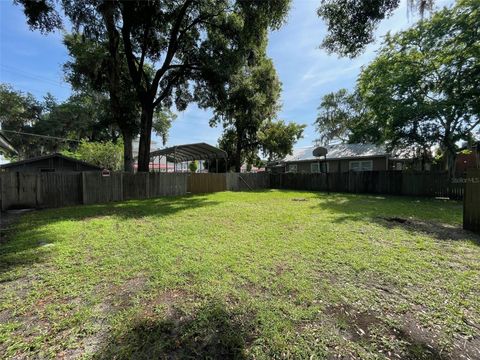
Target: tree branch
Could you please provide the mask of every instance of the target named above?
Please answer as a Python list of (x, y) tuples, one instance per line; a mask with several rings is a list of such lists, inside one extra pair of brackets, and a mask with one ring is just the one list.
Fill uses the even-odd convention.
[(121, 30), (122, 36), (128, 68), (134, 85), (140, 97), (144, 97), (146, 94), (146, 90), (142, 87), (141, 82), (141, 77), (139, 72), (135, 63), (136, 61), (130, 37), (131, 29), (131, 24), (130, 13), (132, 9), (132, 3), (128, 1), (123, 1), (121, 9), (123, 20), (123, 24)]
[(147, 41), (149, 32), (150, 24), (150, 19), (149, 17), (147, 24), (145, 24), (145, 31), (144, 29), (142, 48), (140, 60), (138, 67), (138, 70), (140, 74), (140, 76), (143, 76), (147, 84), (147, 88), (149, 86), (148, 81), (148, 80), (145, 75), (144, 68), (143, 69), (146, 54), (147, 46)]
[(157, 99), (153, 102), (154, 107), (158, 106), (168, 95), (170, 91), (180, 77), (181, 76), (181, 72), (178, 72), (173, 79), (170, 80), (167, 85)]
[(178, 37), (181, 25), (183, 21), (189, 7), (192, 4), (193, 0), (186, 0), (182, 6), (171, 30), (169, 38), (169, 43), (166, 56), (161, 68), (157, 70), (151, 86), (150, 91), (154, 96), (158, 88), (158, 85), (160, 80), (167, 70), (178, 48)]

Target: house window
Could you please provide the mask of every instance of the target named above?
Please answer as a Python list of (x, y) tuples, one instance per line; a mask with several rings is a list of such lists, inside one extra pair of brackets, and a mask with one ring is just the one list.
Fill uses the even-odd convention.
[(329, 172), (329, 163), (323, 162), (316, 162), (310, 164), (310, 172), (313, 173), (324, 173)]
[(291, 164), (289, 165), (288, 166), (288, 172), (296, 173), (298, 170), (297, 165), (295, 164)]
[(373, 169), (373, 161), (371, 160), (363, 160), (361, 161), (350, 161), (349, 164), (349, 170), (352, 171), (372, 171)]

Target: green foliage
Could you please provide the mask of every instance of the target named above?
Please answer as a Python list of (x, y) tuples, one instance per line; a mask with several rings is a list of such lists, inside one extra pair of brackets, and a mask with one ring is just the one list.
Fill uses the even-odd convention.
[(189, 170), (193, 173), (195, 173), (198, 169), (198, 164), (197, 160), (196, 160), (189, 162)]
[(469, 149), (464, 149), (460, 151), (459, 154), (465, 155), (469, 155), (473, 153), (473, 151)]
[(334, 140), (338, 140), (346, 142), (352, 139), (352, 128), (363, 125), (363, 122), (367, 121), (366, 110), (362, 101), (358, 93), (349, 93), (347, 89), (341, 89), (338, 91), (327, 94), (323, 97), (318, 110), (318, 114), (315, 123), (316, 129), (319, 134), (318, 142), (325, 145)]
[[(44, 110), (44, 104), (36, 100), (33, 95), (16, 91), (10, 86), (6, 84), (0, 84), (0, 122), (2, 130), (8, 130), (18, 132), (33, 132), (33, 126), (42, 118)], [(31, 138), (30, 141), (26, 141), (25, 136), (13, 133), (4, 132), (4, 134), (10, 141), (19, 154), (20, 158), (41, 155), (41, 142), (39, 138)], [(12, 154), (4, 154), (7, 156), (12, 156)]]
[[(225, 129), (218, 141), (218, 147), (223, 150), (227, 153), (227, 159), (225, 160), (221, 159), (220, 163), (220, 172), (227, 172), (232, 170), (232, 168), (234, 172), (235, 163), (236, 145), (237, 144), (235, 131), (232, 129)], [(241, 163), (244, 163), (247, 155), (250, 159), (252, 154), (247, 154), (244, 151), (241, 155)], [(209, 171), (213, 170), (213, 168), (216, 164), (213, 162), (209, 162)]]
[(274, 119), (280, 107), (279, 103), (281, 84), (271, 60), (265, 56), (265, 42), (259, 50), (259, 54), (230, 78), (228, 85), (220, 101), (213, 104), (215, 109), (214, 116), (210, 122), (211, 127), (222, 123), (224, 130), (224, 134), (220, 144), (225, 151), (231, 156), (232, 162), (235, 167), (235, 171), (239, 172), (244, 159), (255, 157), (259, 149), (259, 131), (265, 123)]
[(287, 155), (292, 153), (294, 144), (301, 138), (303, 137), (303, 132), (306, 126), (292, 122), (288, 124), (281, 120), (277, 121), (270, 121), (263, 123), (258, 135), (260, 146), (264, 156), (266, 156), (269, 161), (281, 159)]
[(166, 143), (168, 138), (168, 134), (171, 127), (172, 123), (177, 117), (175, 113), (168, 109), (157, 108), (155, 112), (154, 111), (153, 123), (152, 127), (157, 136), (159, 136), (162, 140), (163, 145), (167, 144)]
[(51, 0), (37, 0), (33, 1), (27, 0), (14, 0), (14, 3), (21, 4), (23, 7), (24, 13), (27, 19), (27, 22), (31, 29), (36, 29), (45, 34), (61, 27), (62, 25), (61, 15), (55, 10), (55, 2)]
[(472, 132), (477, 131), (480, 123), (480, 41), (478, 35), (480, 28), (480, 2), (473, 0), (461, 0), (451, 9), (446, 8), (434, 14), (431, 19), (422, 21), (410, 29), (394, 35), (387, 36), (375, 60), (361, 72), (358, 82), (358, 89), (366, 105), (371, 110), (372, 120), (363, 130), (378, 132), (380, 139), (400, 147), (414, 145), (424, 149), (430, 148), (434, 144), (439, 144), (447, 156), (448, 170), (453, 166), (457, 142), (470, 138)]
[(116, 141), (120, 135), (117, 127), (112, 123), (109, 110), (108, 98), (102, 94), (93, 92), (92, 94), (86, 93), (76, 93), (62, 103), (55, 103), (49, 108), (47, 108), (48, 114), (36, 127), (39, 132), (57, 136), (78, 139), (86, 138), (90, 141), (104, 141), (111, 140)]
[[(263, 1), (259, 0), (247, 1), (208, 0), (202, 1), (187, 0), (183, 2), (145, 1), (129, 1), (102, 2), (100, 6), (95, 0), (60, 0), (61, 8), (77, 30), (81, 28), (84, 37), (91, 41), (106, 39), (109, 56), (106, 58), (108, 83), (113, 112), (118, 115), (122, 74), (129, 74), (129, 84), (134, 90), (142, 112), (138, 162), (140, 171), (147, 171), (150, 160), (150, 141), (155, 108), (168, 109), (174, 104), (179, 111), (184, 110), (193, 99), (203, 102), (208, 98), (222, 97), (223, 90), (231, 75), (244, 65), (245, 61), (267, 37), (268, 30), (278, 28), (283, 22), (289, 7), (289, 0)], [(22, 1), (29, 22), (46, 31), (52, 30), (47, 26), (43, 27), (42, 16), (59, 16), (54, 9), (47, 7), (44, 11), (29, 12), (30, 2)], [(129, 72), (121, 71), (125, 61)]]
[[(35, 99), (33, 95), (20, 92), (5, 84), (0, 84), (0, 122), (2, 129), (7, 130), (74, 140), (79, 140), (83, 138), (94, 141), (116, 140), (119, 136), (116, 128), (111, 126), (109, 119), (108, 102), (104, 96), (95, 93), (91, 95), (83, 93), (73, 95), (63, 103), (58, 103), (56, 99), (48, 93), (42, 101)], [(29, 135), (6, 132), (5, 133), (19, 153), (18, 157), (21, 159), (48, 154), (59, 151), (61, 148), (74, 146), (75, 142), (64, 141), (57, 139), (42, 138)]]
[(88, 38), (78, 33), (64, 35), (64, 43), (68, 50), (71, 59), (63, 66), (67, 79), (75, 90), (83, 94), (100, 94), (108, 99), (109, 111), (108, 122), (118, 128), (122, 135), (124, 146), (124, 170), (133, 172), (133, 157), (132, 140), (139, 133), (140, 115), (140, 105), (135, 99), (135, 93), (128, 74), (128, 69), (125, 59), (120, 57), (120, 48), (116, 46), (110, 50), (108, 41), (102, 38), (94, 37)]
[(114, 144), (112, 141), (98, 142), (91, 142), (84, 140), (82, 140), (75, 151), (62, 151), (63, 155), (75, 158), (98, 166), (113, 171), (119, 171), (123, 169), (123, 143), (120, 141)]
[[(110, 108), (112, 107), (110, 89), (109, 67), (110, 65), (109, 61), (110, 55), (107, 41), (96, 39), (90, 39), (77, 33), (64, 35), (64, 43), (68, 51), (70, 58), (63, 66), (66, 78), (70, 83), (74, 90), (82, 94), (98, 94), (108, 99)], [(128, 69), (125, 59), (118, 64), (120, 76), (118, 87), (115, 89), (116, 107), (109, 120), (113, 124), (130, 133), (132, 137), (138, 134), (138, 130), (140, 122), (140, 105), (135, 99), (135, 93), (128, 74)]]
[[(125, 145), (127, 141), (131, 141), (139, 132), (139, 128), (141, 121), (141, 104), (137, 101), (135, 92), (128, 71), (128, 67), (123, 51), (119, 55), (118, 72), (120, 76), (117, 87), (113, 91), (109, 76), (110, 70), (110, 55), (107, 41), (90, 38), (76, 34), (65, 35), (64, 41), (71, 57), (70, 61), (65, 64), (64, 68), (67, 78), (74, 88), (84, 94), (100, 94), (109, 99), (110, 108), (115, 108), (115, 112), (109, 112), (110, 116), (109, 121), (121, 130)], [(166, 143), (171, 123), (177, 116), (168, 109), (157, 108), (153, 115), (153, 123), (152, 127), (156, 134), (161, 137), (164, 144)], [(125, 146), (123, 154), (133, 160), (131, 152), (131, 146)], [(146, 72), (153, 76), (151, 68), (145, 65)], [(131, 166), (132, 160), (125, 167)], [(112, 102), (112, 93), (115, 98)]]
[[(317, 13), (327, 24), (328, 34), (323, 40), (322, 47), (328, 51), (344, 56), (355, 57), (364, 50), (366, 46), (374, 41), (374, 32), (381, 21), (389, 17), (400, 4), (400, 0), (322, 0)], [(434, 0), (409, 0), (409, 5), (411, 9), (417, 8), (423, 17), (425, 10), (432, 10)]]

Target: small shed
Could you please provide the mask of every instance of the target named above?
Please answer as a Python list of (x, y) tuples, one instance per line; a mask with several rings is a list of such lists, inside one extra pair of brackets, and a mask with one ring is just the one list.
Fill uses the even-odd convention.
[(68, 157), (58, 153), (32, 158), (1, 165), (0, 168), (2, 171), (17, 172), (71, 172), (96, 171), (100, 171), (103, 169), (93, 164), (87, 163), (83, 161)]

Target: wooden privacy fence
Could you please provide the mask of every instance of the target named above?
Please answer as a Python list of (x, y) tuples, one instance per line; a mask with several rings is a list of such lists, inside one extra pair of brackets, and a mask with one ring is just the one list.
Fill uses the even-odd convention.
[(13, 208), (49, 208), (85, 204), (93, 204), (136, 199), (145, 199), (166, 196), (217, 192), (226, 190), (237, 191), (252, 189), (264, 189), (269, 187), (270, 174), (235, 174), (215, 173), (201, 174), (179, 173), (112, 173), (108, 176), (104, 176), (99, 172), (84, 172), (28, 173), (5, 172), (0, 174), (0, 197), (2, 210)]
[(225, 174), (221, 173), (195, 173), (188, 175), (187, 188), (187, 192), (194, 194), (203, 193), (207, 193), (223, 191), (227, 190), (226, 178)]
[(0, 190), (1, 210), (12, 208), (48, 208), (84, 204), (92, 204), (134, 199), (144, 199), (165, 196), (187, 194), (187, 174), (177, 173), (160, 174), (156, 173), (140, 173), (136, 174), (120, 173), (112, 173), (108, 176), (103, 176), (98, 172), (69, 173), (65, 172), (51, 173), (23, 173), (5, 172), (0, 175)]
[(270, 184), (271, 188), (322, 191), (383, 194), (417, 196), (446, 197), (457, 199), (462, 199), (463, 195), (464, 183), (453, 183), (445, 173), (412, 173), (396, 171), (371, 171), (369, 172), (358, 172), (307, 174), (287, 173), (271, 175)]
[(464, 210), (463, 215), (463, 225), (464, 229), (470, 230), (475, 232), (480, 233), (480, 169), (473, 169), (467, 172), (467, 176), (465, 180)]
[(359, 172), (320, 174), (272, 174), (264, 173), (250, 174), (238, 173), (200, 174), (178, 173), (113, 173), (108, 176), (103, 176), (98, 172), (68, 173), (22, 173), (6, 172), (0, 174), (0, 191), (1, 209), (28, 207), (57, 207), (81, 204), (92, 204), (135, 199), (144, 199), (175, 195), (206, 193), (229, 190), (238, 191), (265, 189), (269, 188), (341, 192), (440, 197), (462, 198), (465, 184), (461, 182), (455, 183), (449, 180), (445, 174), (387, 172), (374, 172)]
[(222, 191), (242, 191), (249, 190), (266, 189), (270, 188), (270, 175), (267, 173), (207, 173), (205, 174), (197, 173), (188, 175), (188, 181), (187, 192), (195, 194), (198, 193), (208, 193)]
[(261, 173), (225, 173), (226, 178), (227, 188), (230, 191), (242, 191), (249, 190), (266, 189), (270, 188), (270, 174), (265, 172)]

